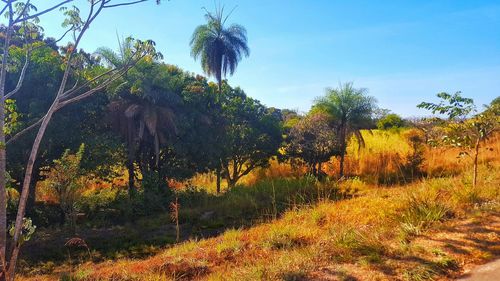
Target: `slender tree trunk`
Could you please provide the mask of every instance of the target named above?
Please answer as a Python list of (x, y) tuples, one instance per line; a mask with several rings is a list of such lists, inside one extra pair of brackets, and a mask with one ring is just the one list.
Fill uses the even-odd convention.
[(229, 177), (227, 178), (228, 188), (229, 190), (235, 187), (236, 181), (233, 179)]
[(15, 231), (12, 243), (12, 247), (10, 260), (8, 268), (8, 276), (9, 280), (14, 280), (15, 269), (20, 248), (20, 242), (22, 226), (23, 219), (25, 214), (25, 210), (27, 199), (29, 192), (29, 188), (32, 176), (34, 166), (40, 145), (46, 130), (51, 119), (57, 107), (58, 103), (56, 100), (49, 109), (39, 129), (33, 144), (32, 148), (26, 169), (25, 173), (25, 177), (23, 182), (21, 195), (19, 201), (18, 212), (16, 218), (16, 226), (21, 226), (17, 231)]
[(5, 277), (7, 265), (5, 264), (7, 261), (6, 250), (7, 216), (6, 179), (6, 146), (4, 129), (5, 123), (5, 102), (4, 98), (6, 89), (5, 89), (7, 70), (7, 65), (9, 48), (12, 31), (11, 20), (10, 18), (9, 23), (6, 29), (5, 39), (3, 51), (2, 62), (0, 73), (0, 261), (3, 273), (0, 279), (7, 278)]
[(478, 166), (478, 159), (480, 144), (480, 138), (478, 138), (476, 142), (475, 149), (474, 157), (473, 170), (473, 187), (475, 188), (477, 184)]
[(340, 154), (341, 152), (340, 159), (339, 176), (341, 179), (344, 175), (344, 165), (346, 150), (346, 140), (347, 134), (346, 130), (347, 128), (346, 123), (343, 119), (341, 123), (340, 133), (341, 149)]
[(222, 168), (218, 167), (216, 169), (216, 189), (218, 195), (221, 191), (221, 169)]
[(134, 193), (135, 184), (134, 183), (134, 175), (135, 177), (134, 165), (133, 161), (127, 160), (127, 164), (128, 178), (128, 192), (129, 198), (132, 198)]
[[(221, 191), (221, 164), (219, 163), (217, 168), (216, 169), (216, 178), (217, 176), (216, 183), (216, 190), (218, 195)], [(218, 84), (219, 96), (218, 100), (220, 101), (220, 99), (222, 95), (222, 79), (220, 74), (217, 75)]]
[(32, 213), (35, 206), (36, 200), (36, 185), (40, 178), (40, 174), (38, 161), (36, 161), (33, 173), (33, 177), (30, 183), (30, 191), (28, 197), (27, 203), (26, 212), (30, 217)]

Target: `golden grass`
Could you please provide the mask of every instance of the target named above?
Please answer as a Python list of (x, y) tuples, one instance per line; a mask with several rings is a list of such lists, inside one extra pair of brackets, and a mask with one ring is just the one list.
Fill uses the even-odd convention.
[[(470, 255), (461, 255), (451, 251), (452, 247), (460, 247), (461, 242), (437, 243), (426, 235), (429, 231), (439, 233), (444, 226), (454, 227), (452, 223), (462, 223), (472, 218), (478, 220), (480, 225), (487, 223), (500, 212), (500, 177), (497, 167), (482, 165), (480, 172), (483, 176), (477, 189), (471, 188), (469, 175), (426, 180), (398, 188), (375, 188), (365, 185), (363, 195), (352, 199), (336, 202), (323, 202), (315, 206), (289, 211), (280, 219), (244, 230), (229, 230), (219, 237), (203, 240), (186, 242), (164, 250), (161, 254), (142, 260), (121, 260), (81, 266), (75, 273), (76, 280), (300, 280), (309, 278), (344, 277), (354, 276), (368, 281), (367, 274), (383, 279), (398, 279), (417, 280), (451, 274), (459, 268), (458, 259), (465, 264), (469, 259), (476, 261), (490, 257), (497, 249), (490, 249), (481, 244), (470, 246)], [(491, 243), (496, 235), (483, 236), (485, 243)], [(411, 224), (420, 231), (409, 232), (406, 224)], [(23, 279), (28, 280), (49, 280), (49, 276)], [(445, 206), (446, 212), (436, 212), (435, 206)], [(425, 248), (419, 245), (433, 242), (433, 246)], [(500, 226), (488, 231), (500, 232)], [(469, 231), (464, 224), (462, 231)]]

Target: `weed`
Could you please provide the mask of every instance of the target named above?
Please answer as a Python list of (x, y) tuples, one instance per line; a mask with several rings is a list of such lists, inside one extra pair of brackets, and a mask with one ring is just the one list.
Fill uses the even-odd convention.
[(400, 228), (403, 241), (410, 237), (418, 235), (432, 224), (451, 217), (452, 213), (451, 209), (439, 199), (437, 194), (432, 194), (432, 191), (428, 190), (423, 192), (416, 192), (408, 195), (404, 208), (400, 217), (401, 224)]

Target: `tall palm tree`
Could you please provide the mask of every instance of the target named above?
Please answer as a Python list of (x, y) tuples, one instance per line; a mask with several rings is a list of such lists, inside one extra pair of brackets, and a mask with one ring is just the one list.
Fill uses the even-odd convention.
[[(231, 13), (224, 17), (224, 7), (216, 8), (215, 14), (209, 12), (205, 9), (206, 13), (205, 16), (207, 23), (199, 26), (194, 31), (190, 42), (191, 50), (191, 54), (196, 61), (200, 57), (202, 66), (205, 73), (210, 76), (214, 76), (218, 83), (219, 94), (222, 95), (222, 78), (228, 74), (233, 75), (237, 67), (243, 56), (248, 57), (250, 52), (247, 41), (247, 34), (246, 30), (243, 26), (236, 24), (232, 24), (228, 27), (225, 26), (227, 20)], [(219, 164), (216, 169), (217, 179), (217, 192), (220, 192), (221, 168)]]
[(347, 141), (352, 134), (357, 138), (359, 145), (364, 145), (364, 141), (360, 132), (361, 129), (366, 128), (371, 118), (372, 113), (376, 107), (376, 102), (375, 98), (367, 95), (367, 89), (360, 89), (354, 88), (352, 83), (345, 83), (336, 88), (327, 88), (325, 96), (316, 99), (314, 109), (321, 111), (329, 115), (337, 128), (337, 132), (340, 146), (340, 167), (339, 176), (344, 177), (344, 163), (347, 145)]
[(201, 58), (202, 68), (207, 75), (215, 77), (218, 83), (220, 93), (222, 90), (222, 78), (228, 74), (233, 75), (243, 55), (248, 58), (250, 52), (247, 41), (247, 34), (246, 30), (243, 26), (236, 24), (232, 24), (228, 27), (224, 26), (231, 13), (224, 17), (224, 7), (220, 7), (215, 13), (211, 13), (206, 10), (205, 16), (207, 23), (199, 26), (194, 31), (190, 42), (191, 50), (191, 54), (195, 60)]
[[(138, 151), (146, 145), (151, 144), (155, 155), (154, 166), (158, 166), (160, 154), (160, 146), (166, 144), (170, 136), (177, 134), (174, 107), (177, 102), (174, 92), (156, 90), (149, 80), (143, 81), (143, 87), (148, 90), (142, 95), (138, 95), (132, 94), (127, 75), (126, 74), (121, 82), (110, 90), (114, 95), (120, 97), (110, 102), (109, 108), (113, 128), (125, 138), (127, 149), (127, 158), (128, 182), (129, 194), (133, 194), (135, 183), (135, 171), (134, 164), (137, 160), (138, 156)], [(100, 47), (95, 54), (105, 61), (110, 67), (119, 67), (127, 63), (132, 56), (133, 44), (134, 40), (130, 37), (119, 40), (119, 53), (105, 47)], [(159, 102), (160, 96), (164, 99), (172, 100), (171, 104), (167, 104)]]

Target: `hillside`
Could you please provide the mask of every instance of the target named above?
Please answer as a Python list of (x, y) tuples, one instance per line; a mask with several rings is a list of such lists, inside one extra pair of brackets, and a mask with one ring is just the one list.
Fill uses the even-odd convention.
[[(334, 202), (326, 201), (312, 207), (297, 208), (286, 213), (279, 219), (250, 228), (229, 230), (217, 237), (182, 243), (165, 249), (160, 253), (149, 258), (138, 260), (123, 259), (95, 264), (87, 263), (73, 270), (72, 280), (386, 280), (424, 280), (456, 277), (466, 268), (473, 264), (485, 262), (500, 254), (500, 194), (499, 190), (500, 182), (497, 167), (481, 166), (481, 173), (488, 176), (483, 178), (476, 189), (469, 187), (469, 176), (430, 179), (400, 187), (370, 188), (362, 189), (354, 198)], [(53, 280), (57, 275), (29, 277), (21, 280)]]

